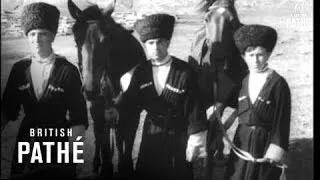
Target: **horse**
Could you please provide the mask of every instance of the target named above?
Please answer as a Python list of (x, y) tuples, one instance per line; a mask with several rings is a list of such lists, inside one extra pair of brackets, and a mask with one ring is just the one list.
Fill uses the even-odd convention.
[[(91, 103), (89, 109), (94, 123), (95, 151), (93, 162), (93, 171), (104, 177), (110, 177), (115, 175), (112, 160), (116, 149), (118, 154), (118, 170), (120, 174), (123, 163), (122, 159), (130, 159), (133, 143), (128, 144), (124, 142), (125, 137), (134, 138), (135, 132), (130, 133), (122, 131), (119, 122), (122, 118), (121, 113), (125, 114), (125, 108), (122, 108), (120, 104), (122, 95), (120, 80), (121, 76), (136, 66), (139, 62), (146, 61), (146, 56), (140, 42), (133, 36), (132, 31), (125, 28), (114, 20), (111, 15), (114, 10), (115, 4), (114, 0), (105, 8), (100, 8), (97, 4), (92, 4), (84, 10), (80, 10), (72, 0), (68, 0), (68, 9), (72, 17), (76, 20), (72, 28), (77, 49), (79, 62), (79, 70), (83, 78), (83, 87), (82, 89), (87, 101)], [(128, 142), (134, 142), (131, 138)]]
[[(195, 39), (192, 44), (190, 54), (188, 58), (189, 64), (195, 68), (198, 73), (198, 80), (202, 96), (201, 101), (204, 111), (211, 106), (220, 104), (221, 108), (215, 113), (221, 114), (226, 106), (235, 106), (237, 98), (236, 97), (237, 92), (241, 86), (241, 82), (248, 72), (248, 67), (237, 48), (234, 41), (233, 36), (234, 32), (243, 25), (240, 21), (236, 10), (234, 6), (234, 0), (200, 0), (198, 7), (198, 11), (203, 14), (205, 24), (197, 31)], [(223, 145), (221, 127), (217, 122), (217, 118), (210, 118), (207, 140), (207, 147), (208, 157), (205, 161), (206, 167), (205, 179), (212, 179), (214, 164), (225, 159), (223, 153), (224, 143)]]

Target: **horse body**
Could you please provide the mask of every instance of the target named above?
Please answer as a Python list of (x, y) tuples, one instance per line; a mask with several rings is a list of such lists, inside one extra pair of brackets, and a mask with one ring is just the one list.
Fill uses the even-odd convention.
[[(203, 94), (203, 98), (201, 100), (203, 107), (206, 109), (217, 103), (222, 103), (223, 107), (227, 106), (232, 106), (234, 102), (233, 97), (241, 83), (242, 80), (248, 72), (248, 68), (237, 48), (233, 39), (234, 32), (242, 25), (239, 20), (234, 5), (234, 0), (202, 0), (200, 3), (200, 11), (205, 13), (204, 17), (205, 21), (204, 25), (197, 33), (196, 38), (191, 48), (191, 53), (189, 57), (189, 63), (197, 70), (201, 94)], [(220, 169), (217, 165), (219, 159), (223, 161), (223, 151), (224, 145), (222, 139), (223, 136), (217, 121), (212, 121), (209, 126), (209, 130), (207, 140), (207, 147), (208, 157), (206, 161), (207, 166), (205, 175), (207, 179), (217, 178), (222, 177), (221, 170), (219, 175), (214, 174), (216, 169)]]
[[(78, 50), (79, 68), (83, 77), (83, 91), (87, 100), (91, 102), (90, 112), (94, 122), (94, 133), (96, 140), (96, 146), (93, 164), (94, 171), (98, 171), (101, 163), (100, 175), (107, 177), (111, 177), (113, 173), (112, 157), (116, 148), (122, 150), (123, 135), (119, 131), (118, 125), (119, 117), (118, 103), (121, 98), (121, 94), (120, 79), (122, 75), (130, 70), (141, 61), (147, 60), (143, 48), (135, 37), (131, 33), (131, 31), (125, 29), (119, 24), (115, 22), (111, 15), (114, 9), (115, 1), (106, 8), (101, 9), (96, 5), (92, 5), (82, 11), (70, 0), (68, 2), (69, 12), (76, 21), (73, 27), (73, 31)], [(126, 155), (131, 154), (132, 144), (126, 148)], [(119, 156), (123, 155), (124, 151), (118, 151)], [(121, 160), (120, 156), (117, 160)]]

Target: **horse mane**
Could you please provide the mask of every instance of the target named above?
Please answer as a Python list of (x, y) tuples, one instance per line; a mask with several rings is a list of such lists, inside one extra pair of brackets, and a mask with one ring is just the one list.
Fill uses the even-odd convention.
[(208, 12), (210, 7), (214, 4), (219, 5), (217, 6), (229, 7), (233, 7), (234, 5), (234, 1), (236, 0), (200, 0), (197, 6), (197, 11), (202, 12)]

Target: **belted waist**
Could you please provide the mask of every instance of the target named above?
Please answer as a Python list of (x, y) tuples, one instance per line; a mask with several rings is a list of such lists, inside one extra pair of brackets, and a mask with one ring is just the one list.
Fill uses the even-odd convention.
[(239, 122), (239, 125), (244, 125), (252, 129), (255, 129), (260, 127), (265, 129), (270, 130), (272, 129), (272, 125), (270, 124), (256, 123), (255, 124), (251, 123), (243, 122)]
[(169, 154), (171, 158), (172, 158), (170, 162), (170, 166), (175, 167), (175, 163), (174, 159), (180, 151), (178, 151), (177, 145), (179, 148), (179, 138), (181, 134), (181, 129), (183, 125), (179, 122), (180, 120), (180, 116), (174, 113), (170, 114), (172, 112), (168, 111), (167, 115), (156, 113), (148, 112), (147, 110), (146, 123), (146, 134), (158, 136), (160, 136), (162, 140), (162, 141), (158, 143), (162, 143), (162, 151), (165, 153)]
[(70, 122), (66, 120), (67, 119), (63, 117), (59, 118), (57, 118), (41, 117), (30, 115), (30, 114), (26, 114), (26, 115), (24, 118), (24, 123), (30, 124), (29, 125), (30, 127), (37, 128), (66, 128), (70, 127)]
[(170, 114), (164, 115), (162, 114), (149, 112), (148, 111), (146, 119), (147, 121), (151, 121), (151, 123), (161, 128), (169, 129), (174, 128), (178, 125), (179, 117), (177, 114)]
[(148, 114), (146, 115), (150, 115), (148, 116), (158, 119), (164, 119), (169, 118), (169, 116), (172, 118), (176, 118), (179, 116), (177, 114), (165, 115), (157, 113), (155, 113), (147, 111)]

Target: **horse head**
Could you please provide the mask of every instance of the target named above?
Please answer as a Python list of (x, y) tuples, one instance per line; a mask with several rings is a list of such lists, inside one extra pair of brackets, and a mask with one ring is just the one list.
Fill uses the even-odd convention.
[[(208, 57), (202, 61), (209, 62), (217, 71), (222, 70), (232, 74), (231, 76), (237, 76), (236, 74), (240, 71), (246, 71), (246, 65), (241, 56), (235, 44), (233, 37), (234, 32), (242, 25), (238, 17), (238, 15), (234, 5), (234, 0), (202, 0), (199, 5), (198, 10), (199, 12), (204, 13), (204, 17), (205, 23), (201, 30), (200, 28), (199, 38), (204, 38), (204, 46), (207, 52), (202, 51), (202, 56)], [(207, 56), (204, 55), (207, 53), (211, 54)]]
[(204, 16), (205, 24), (204, 28), (208, 45), (209, 45), (216, 42), (223, 42), (225, 37), (226, 38), (234, 31), (239, 27), (240, 27), (240, 21), (239, 21), (237, 13), (234, 7), (234, 1), (232, 0), (206, 0), (206, 4), (202, 4), (202, 8), (200, 8), (200, 11), (204, 12)]
[(71, 15), (76, 21), (73, 27), (73, 31), (78, 51), (79, 64), (79, 68), (83, 78), (83, 89), (85, 97), (88, 101), (94, 100), (100, 96), (105, 96), (112, 97), (114, 94), (114, 89), (110, 77), (108, 70), (110, 69), (110, 56), (112, 45), (110, 41), (110, 36), (116, 24), (111, 15), (114, 10), (115, 0), (112, 0), (108, 6), (102, 9), (100, 9), (98, 5), (92, 5), (82, 11), (70, 0), (68, 0), (68, 8)]

